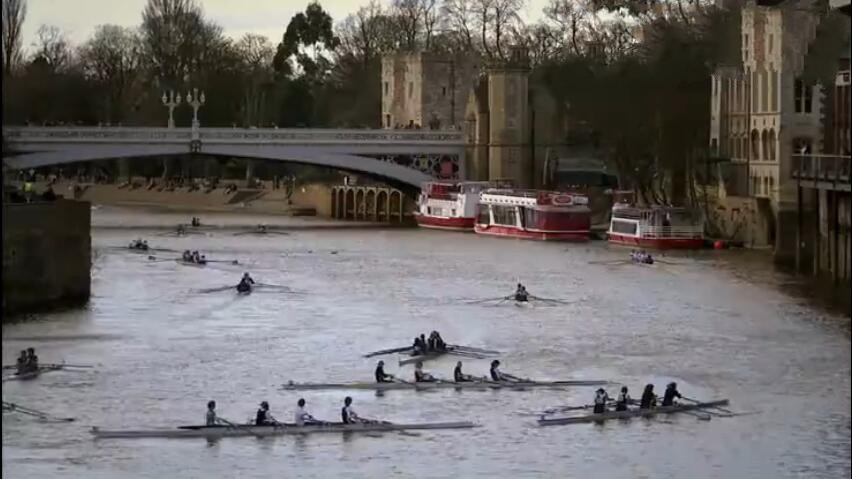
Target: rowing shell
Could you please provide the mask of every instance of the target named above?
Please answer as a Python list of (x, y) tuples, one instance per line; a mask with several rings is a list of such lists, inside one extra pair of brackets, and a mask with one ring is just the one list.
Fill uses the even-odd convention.
[(45, 373), (58, 370), (63, 368), (63, 365), (59, 364), (60, 365), (55, 365), (39, 367), (36, 371), (31, 371), (21, 374), (17, 374), (17, 373), (3, 377), (2, 380), (3, 382), (11, 380), (27, 380), (34, 379)]
[(200, 263), (191, 261), (187, 261), (180, 259), (176, 259), (175, 261), (179, 264), (186, 266), (203, 267), (207, 266), (207, 262), (204, 262)]
[(564, 381), (505, 382), (476, 381), (466, 382), (431, 382), (409, 383), (390, 382), (382, 383), (369, 383), (365, 382), (355, 383), (287, 383), (282, 386), (282, 390), (312, 390), (335, 389), (374, 390), (380, 391), (393, 390), (457, 389), (509, 389), (522, 390), (532, 388), (557, 388), (587, 386), (597, 386), (611, 384), (607, 381), (597, 380), (566, 380)]
[(681, 404), (670, 406), (658, 407), (654, 409), (632, 409), (625, 411), (611, 411), (603, 413), (582, 416), (555, 418), (550, 419), (542, 418), (538, 420), (538, 425), (545, 426), (561, 425), (594, 422), (600, 422), (615, 419), (628, 419), (634, 417), (650, 417), (659, 414), (669, 414), (687, 411), (710, 408), (725, 406), (729, 404), (728, 399), (692, 404)]
[(427, 361), (436, 359), (444, 356), (450, 353), (450, 351), (432, 351), (425, 354), (420, 354), (415, 356), (407, 355), (400, 355), (399, 366), (401, 366), (409, 364), (413, 364), (419, 361)]
[(250, 425), (233, 427), (229, 426), (186, 426), (176, 429), (144, 430), (104, 430), (94, 427), (90, 431), (96, 439), (113, 438), (208, 438), (231, 437), (299, 435), (318, 433), (384, 432), (386, 431), (423, 430), (454, 429), (471, 428), (478, 426), (471, 422), (462, 422), (425, 423), (415, 424), (386, 424), (382, 423), (352, 424), (333, 423), (327, 424), (297, 426), (293, 424), (285, 424), (281, 426), (254, 426)]

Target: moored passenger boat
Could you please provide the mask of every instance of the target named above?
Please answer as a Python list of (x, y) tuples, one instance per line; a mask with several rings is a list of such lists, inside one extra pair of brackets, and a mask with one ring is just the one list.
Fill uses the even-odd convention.
[(587, 197), (573, 193), (532, 190), (499, 189), (493, 188), (481, 192), (474, 230), (479, 234), (541, 240), (589, 240), (591, 226), (591, 215)]
[(472, 231), (480, 192), (490, 185), (486, 182), (425, 182), (421, 188), (421, 193), (418, 200), (418, 210), (414, 214), (415, 219), (419, 226), (426, 228), (465, 231)]
[(624, 204), (615, 204), (613, 208), (608, 237), (610, 243), (645, 248), (672, 249), (701, 249), (704, 245), (704, 224), (703, 217), (699, 212), (684, 208), (660, 206), (640, 207), (631, 206)]

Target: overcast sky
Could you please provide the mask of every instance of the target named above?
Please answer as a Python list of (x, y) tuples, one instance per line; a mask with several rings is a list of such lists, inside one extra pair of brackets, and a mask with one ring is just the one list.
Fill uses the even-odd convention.
[[(138, 26), (141, 22), (141, 16), (146, 0), (28, 0), (28, 11), (23, 33), (24, 45), (28, 50), (35, 39), (39, 26), (43, 24), (54, 25), (63, 30), (74, 45), (84, 42), (91, 34), (95, 26), (102, 24), (114, 24), (124, 26)], [(200, 0), (207, 17), (223, 26), (226, 35), (237, 38), (249, 32), (265, 35), (275, 44), (279, 42), (291, 17), (299, 11), (303, 11), (310, 0)], [(320, 4), (329, 12), (336, 24), (370, 0), (320, 0)], [(525, 18), (536, 20), (541, 17), (541, 11), (547, 0), (526, 0), (527, 7), (523, 13)]]

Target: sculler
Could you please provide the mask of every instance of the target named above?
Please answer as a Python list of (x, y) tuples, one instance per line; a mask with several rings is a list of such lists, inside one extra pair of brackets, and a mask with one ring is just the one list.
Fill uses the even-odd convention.
[(31, 347), (27, 349), (27, 368), (26, 366), (27, 371), (36, 371), (39, 369), (38, 358), (34, 351), (34, 348)]
[(260, 405), (256, 415), (255, 425), (261, 426), (262, 425), (274, 425), (279, 423), (276, 421), (269, 411), (269, 405), (267, 401), (263, 401)]
[(456, 366), (454, 370), (454, 382), (471, 382), (475, 380), (472, 376), (464, 374), (462, 371), (462, 362), (458, 361)]
[(303, 426), (307, 424), (322, 424), (323, 422), (316, 419), (310, 414), (305, 410), (305, 406), (306, 402), (304, 398), (300, 398), (297, 403), (297, 408), (294, 417), (294, 421), (297, 426)]
[(675, 404), (674, 399), (677, 398), (682, 398), (682, 395), (678, 392), (676, 382), (672, 382), (667, 385), (662, 403), (662, 406), (671, 406)]
[(524, 285), (518, 282), (516, 291), (514, 295), (514, 300), (520, 302), (527, 302), (529, 299), (529, 295)]
[(640, 402), (640, 409), (651, 409), (656, 407), (656, 396), (654, 393), (654, 388), (653, 384), (647, 384), (644, 389)]
[(347, 396), (344, 401), (344, 406), (341, 411), (342, 421), (344, 424), (367, 423), (371, 421), (359, 417), (355, 412), (351, 406), (352, 402), (352, 397)]
[(375, 373), (375, 378), (377, 383), (382, 383), (393, 382), (394, 376), (384, 372), (384, 362), (380, 360), (376, 368)]
[(206, 426), (214, 426), (220, 424), (229, 424), (227, 421), (220, 419), (217, 415), (215, 411), (216, 405), (216, 401), (210, 400), (207, 405), (206, 422), (205, 421)]
[(428, 344), (425, 337), (425, 334), (421, 334), (420, 337), (420, 344), (422, 345), (424, 353), (429, 351)]
[(412, 348), (413, 348), (412, 355), (414, 356), (423, 354), (425, 351), (425, 345), (422, 344), (421, 341), (420, 337), (416, 336), (415, 335), (414, 342)]
[(593, 413), (600, 414), (606, 412), (606, 404), (610, 399), (607, 393), (603, 388), (599, 388), (596, 392), (594, 400), (594, 406)]
[(503, 373), (499, 370), (500, 362), (499, 360), (494, 360), (491, 362), (490, 373), (491, 379), (496, 382), (518, 382), (523, 381), (519, 378), (505, 373)]
[(22, 374), (28, 372), (28, 356), (26, 350), (22, 350), (17, 360), (16, 364), (17, 374)]
[(418, 361), (416, 364), (415, 370), (414, 372), (415, 382), (434, 382), (437, 380), (430, 374), (422, 371), (423, 365), (422, 361)]
[(616, 401), (616, 405), (615, 410), (618, 411), (626, 411), (628, 408), (628, 406), (632, 401), (628, 393), (628, 389), (625, 385), (621, 390)]
[(192, 262), (192, 254), (189, 250), (185, 250), (182, 254), (182, 260), (186, 262)]
[(239, 283), (236, 288), (238, 292), (246, 292), (251, 291), (252, 287), (255, 283), (255, 282), (250, 276), (248, 272), (245, 272)]

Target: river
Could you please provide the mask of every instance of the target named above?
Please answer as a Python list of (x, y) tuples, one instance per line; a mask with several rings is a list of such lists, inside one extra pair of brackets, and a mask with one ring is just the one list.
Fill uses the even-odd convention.
[[(3, 327), (3, 364), (12, 364), (18, 350), (34, 345), (42, 361), (96, 365), (94, 369), (52, 372), (34, 381), (4, 382), (3, 400), (77, 419), (74, 423), (46, 424), (15, 414), (3, 414), (2, 473), (7, 478), (322, 477), (371, 478), (507, 477), (654, 478), (838, 478), (850, 475), (850, 338), (848, 317), (812, 304), (806, 296), (790, 293), (790, 278), (747, 253), (713, 252), (668, 255), (654, 266), (600, 263), (624, 259), (626, 251), (600, 242), (581, 244), (538, 243), (423, 230), (299, 230), (285, 236), (235, 236), (232, 230), (185, 238), (157, 236), (160, 231), (94, 230), (93, 296), (88, 309), (50, 314)], [(502, 370), (537, 379), (608, 379), (628, 385), (634, 398), (649, 381), (661, 392), (668, 380), (676, 380), (683, 395), (704, 399), (730, 398), (730, 409), (750, 414), (705, 421), (683, 414), (657, 419), (540, 428), (528, 413), (563, 404), (590, 404), (595, 389), (472, 392), (448, 390), (430, 392), (280, 391), (286, 381), (343, 382), (371, 379), (376, 360), (361, 358), (365, 352), (409, 344), (414, 335), (435, 329), (449, 342), (501, 350)], [(477, 429), (399, 434), (225, 439), (208, 443), (202, 439), (92, 440), (88, 427), (143, 429), (202, 422), (208, 399), (216, 399), (220, 416), (243, 422), (254, 414), (259, 402), (266, 399), (279, 419), (291, 421), (296, 401), (303, 396), (314, 416), (336, 420), (347, 393), (360, 415), (402, 422), (470, 420), (482, 425)], [(246, 267), (220, 263), (201, 269), (148, 258), (119, 248), (145, 233), (152, 247), (201, 250), (211, 259), (239, 259)], [(192, 291), (235, 283), (246, 269), (261, 283), (287, 285), (303, 294), (261, 292), (239, 298), (231, 291), (198, 295)], [(519, 278), (535, 296), (566, 300), (566, 305), (468, 304), (470, 300), (510, 294)], [(455, 358), (426, 362), (426, 371), (450, 377)], [(464, 359), (466, 373), (487, 374), (488, 360)], [(411, 365), (399, 369), (390, 355), (387, 371), (411, 377)]]

